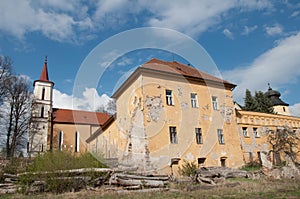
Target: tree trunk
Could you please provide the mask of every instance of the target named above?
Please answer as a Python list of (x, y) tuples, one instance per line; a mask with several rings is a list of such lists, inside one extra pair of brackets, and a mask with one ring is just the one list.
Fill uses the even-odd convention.
[(9, 158), (11, 154), (11, 149), (10, 140), (12, 128), (13, 118), (13, 106), (11, 105), (10, 109), (9, 118), (9, 122), (7, 135), (6, 146), (6, 157)]

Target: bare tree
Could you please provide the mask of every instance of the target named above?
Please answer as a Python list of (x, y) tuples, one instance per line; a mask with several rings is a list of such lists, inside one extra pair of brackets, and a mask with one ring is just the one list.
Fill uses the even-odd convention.
[(294, 131), (288, 127), (285, 127), (281, 128), (277, 128), (277, 130), (276, 131), (272, 130), (269, 131), (267, 139), (270, 144), (271, 144), (272, 148), (271, 152), (273, 153), (273, 163), (274, 165), (279, 164), (281, 163), (280, 154), (282, 152), (283, 152), (290, 156), (293, 161), (295, 162), (296, 158), (298, 152), (299, 154), (299, 145), (298, 147), (299, 142), (299, 138), (296, 131)]
[(32, 101), (32, 97), (31, 93), (29, 89), (29, 82), (25, 79), (21, 77), (17, 76), (12, 76), (6, 80), (5, 85), (6, 95), (4, 101), (4, 105), (6, 106), (6, 110), (4, 123), (7, 128), (6, 137), (6, 154), (7, 158), (15, 156), (17, 152), (19, 152), (26, 147), (27, 139), (26, 137), (29, 126), (30, 113), (31, 109)]
[(111, 99), (106, 105), (102, 105), (97, 108), (96, 112), (102, 112), (106, 113), (110, 115), (114, 115), (116, 112), (116, 103), (115, 99)]
[[(6, 56), (0, 56), (0, 104), (2, 104), (5, 96), (6, 94), (6, 87), (5, 87), (7, 79), (11, 76), (12, 62), (10, 58)], [(2, 110), (0, 113), (0, 117), (1, 115)]]

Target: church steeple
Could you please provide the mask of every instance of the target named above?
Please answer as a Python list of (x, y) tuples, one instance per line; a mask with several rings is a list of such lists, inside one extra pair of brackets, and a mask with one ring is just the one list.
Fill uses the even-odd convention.
[(45, 56), (44, 62), (44, 66), (40, 76), (40, 79), (38, 80), (42, 81), (49, 82), (49, 79), (47, 65), (47, 56)]

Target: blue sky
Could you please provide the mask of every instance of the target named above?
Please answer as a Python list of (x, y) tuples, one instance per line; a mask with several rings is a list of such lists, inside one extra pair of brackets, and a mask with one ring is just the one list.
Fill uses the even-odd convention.
[[(160, 49), (137, 49), (122, 56), (115, 56), (113, 61), (103, 72), (99, 81), (94, 83), (95, 88), (87, 87), (83, 89), (81, 95), (75, 96), (73, 90), (76, 79), (83, 63), (97, 45), (101, 44), (116, 35), (128, 30), (145, 27), (155, 27), (166, 28), (177, 31), (195, 40), (204, 48), (216, 65), (218, 70), (223, 78), (238, 85), (234, 92), (234, 99), (242, 104), (245, 91), (248, 87), (252, 92), (259, 90), (266, 91), (268, 82), (272, 88), (281, 92), (283, 101), (289, 103), (292, 114), (300, 116), (300, 95), (299, 91), (300, 79), (300, 2), (296, 0), (269, 1), (265, 0), (207, 0), (169, 1), (113, 0), (101, 1), (45, 0), (41, 1), (27, 0), (1, 0), (0, 5), (0, 54), (10, 56), (14, 63), (14, 69), (16, 73), (28, 76), (32, 81), (38, 79), (43, 65), (44, 56), (48, 55), (48, 67), (50, 79), (55, 82), (54, 99), (54, 106), (59, 107), (72, 108), (72, 96), (75, 108), (93, 110), (98, 106), (106, 103), (116, 86), (126, 78), (135, 67), (154, 57), (171, 61), (173, 57), (172, 52)], [(174, 59), (186, 63), (191, 61), (175, 53)], [(196, 65), (206, 72), (206, 67)], [(177, 51), (178, 46), (173, 46), (173, 51)], [(127, 42), (135, 42), (134, 38)], [(162, 35), (166, 37), (171, 35)]]

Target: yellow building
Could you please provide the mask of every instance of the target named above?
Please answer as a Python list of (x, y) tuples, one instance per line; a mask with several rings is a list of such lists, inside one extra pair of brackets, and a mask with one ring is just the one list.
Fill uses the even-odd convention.
[(137, 168), (139, 172), (157, 174), (178, 174), (178, 167), (183, 164), (184, 160), (193, 161), (200, 166), (217, 166), (240, 167), (249, 162), (257, 160), (261, 152), (267, 152), (271, 149), (267, 141), (268, 130), (274, 130), (285, 127), (292, 129), (299, 135), (300, 131), (300, 118), (289, 116), (288, 105), (280, 99), (280, 93), (270, 88), (266, 93), (273, 104), (276, 114), (268, 114), (241, 110), (233, 101), (232, 92), (236, 85), (198, 70), (192, 67), (174, 61), (168, 62), (156, 59), (152, 59), (136, 69), (112, 96), (116, 101), (116, 114), (110, 117), (104, 113), (91, 112), (74, 110), (58, 109), (52, 107), (52, 92), (54, 83), (49, 81), (46, 60), (40, 79), (34, 82), (34, 94), (37, 104), (32, 111), (32, 117), (31, 130), (29, 136), (29, 154), (33, 156), (38, 153), (48, 150), (64, 150), (72, 152), (91, 152), (97, 156), (103, 157), (107, 164), (116, 167), (129, 167)]
[(119, 165), (137, 167), (142, 172), (169, 173), (171, 164), (174, 170), (185, 160), (194, 161), (200, 165), (209, 166), (218, 166), (239, 167), (244, 163), (238, 134), (232, 94), (235, 85), (213, 76), (177, 62), (169, 62), (153, 59), (137, 69), (113, 95), (116, 100), (117, 112), (115, 120), (110, 122), (107, 126), (88, 139), (89, 150), (98, 153), (103, 153), (104, 157), (118, 160)]

